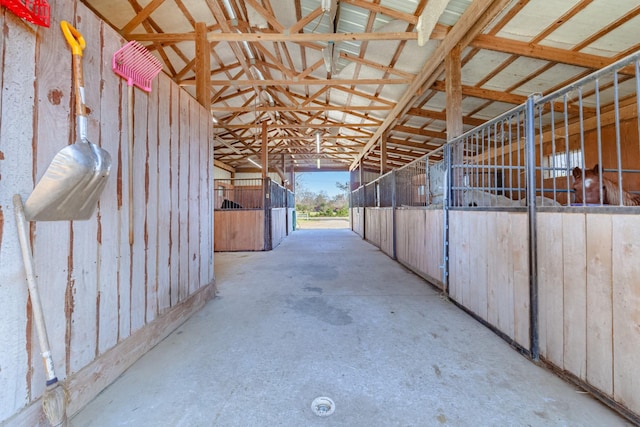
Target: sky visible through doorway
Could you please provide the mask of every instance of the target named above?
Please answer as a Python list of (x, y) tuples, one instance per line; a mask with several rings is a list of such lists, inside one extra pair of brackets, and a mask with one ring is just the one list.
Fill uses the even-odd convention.
[(349, 182), (350, 177), (348, 172), (303, 172), (296, 174), (296, 179), (298, 182), (302, 182), (304, 188), (315, 193), (323, 191), (330, 197), (336, 196), (342, 192), (336, 185), (337, 182), (344, 183)]

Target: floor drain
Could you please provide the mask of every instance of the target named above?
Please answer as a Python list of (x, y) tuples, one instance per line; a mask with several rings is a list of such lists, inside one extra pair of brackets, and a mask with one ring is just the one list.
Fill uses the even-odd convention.
[(335, 404), (331, 398), (325, 397), (318, 397), (312, 402), (311, 407), (314, 414), (321, 417), (325, 417), (330, 415), (334, 413), (335, 408)]

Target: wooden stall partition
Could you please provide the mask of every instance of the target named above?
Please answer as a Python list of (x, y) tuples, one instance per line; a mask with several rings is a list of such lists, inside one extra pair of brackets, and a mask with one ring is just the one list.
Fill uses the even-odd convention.
[(529, 289), (527, 229), (528, 225), (526, 213), (515, 212), (463, 211), (452, 210), (449, 214), (449, 281), (450, 297), (458, 303), (509, 337), (525, 349), (529, 349)]
[(215, 225), (214, 232), (214, 251), (259, 251), (264, 250), (264, 210), (216, 210), (214, 216)]
[(587, 382), (608, 395), (613, 396), (613, 289), (612, 285), (613, 263), (612, 215), (586, 215), (586, 302), (588, 306), (586, 320), (586, 378)]
[(380, 248), (380, 244), (381, 238), (380, 234), (381, 232), (381, 212), (380, 208), (371, 207), (367, 207), (365, 210), (365, 234), (366, 240), (375, 246)]
[[(4, 83), (0, 98), (0, 203), (0, 301), (6, 301), (0, 332), (4, 339), (0, 353), (0, 424), (38, 426), (43, 418), (39, 401), (44, 389), (44, 374), (33, 324), (11, 200), (15, 193), (26, 199), (59, 150), (76, 140), (70, 50), (58, 26), (61, 19), (69, 20), (84, 36), (87, 43), (84, 53), (85, 99), (89, 108), (88, 139), (111, 153), (111, 171), (94, 216), (86, 221), (33, 222), (29, 223), (36, 275), (47, 280), (39, 286), (57, 375), (70, 387), (69, 415), (81, 408), (145, 352), (202, 305), (214, 289), (211, 259), (213, 214), (208, 207), (213, 194), (209, 171), (210, 113), (196, 103), (167, 76), (161, 73), (154, 81), (151, 93), (135, 90), (133, 176), (128, 176), (127, 83), (111, 71), (110, 58), (126, 41), (79, 2), (61, 0), (51, 10), (51, 29), (35, 28), (2, 9), (0, 13), (0, 25), (4, 30), (0, 42), (0, 81)], [(128, 198), (127, 183), (134, 182), (134, 244), (129, 244)], [(177, 249), (185, 241), (184, 256)]]
[(361, 237), (365, 236), (364, 231), (365, 233), (364, 226), (364, 214), (365, 208), (361, 207), (354, 207), (356, 208), (351, 208), (350, 213), (352, 224), (352, 230)]
[(396, 212), (396, 256), (397, 260), (433, 284), (442, 287), (442, 272), (441, 268), (443, 253), (442, 249), (443, 237), (443, 211), (439, 209), (409, 208), (398, 208)]
[(640, 218), (634, 215), (598, 213), (548, 213), (538, 213), (538, 255), (540, 347), (541, 354), (547, 362), (583, 381), (635, 413), (640, 413), (640, 384), (634, 374), (640, 364), (640, 289), (636, 284), (640, 269), (637, 263), (628, 261), (640, 257)]
[(613, 348), (614, 396), (615, 400), (640, 415), (640, 384), (638, 370), (640, 366), (640, 287), (639, 282), (640, 270), (640, 218), (636, 215), (617, 215), (612, 217), (612, 278), (613, 286), (612, 290), (613, 300)]
[(272, 249), (276, 248), (284, 239), (287, 235), (287, 208), (271, 208), (271, 229)]
[(427, 233), (425, 237), (425, 254), (424, 275), (430, 278), (435, 284), (442, 285), (443, 250), (443, 240), (444, 214), (442, 209), (439, 208), (435, 209), (425, 209), (425, 221)]
[(393, 258), (395, 257), (394, 248), (393, 241), (394, 243), (394, 208), (379, 208), (380, 213), (380, 243), (379, 247), (384, 253)]
[(421, 258), (423, 257), (422, 249), (425, 230), (425, 218), (423, 209), (399, 208), (396, 213), (396, 256), (398, 261), (409, 268), (414, 271), (420, 271)]

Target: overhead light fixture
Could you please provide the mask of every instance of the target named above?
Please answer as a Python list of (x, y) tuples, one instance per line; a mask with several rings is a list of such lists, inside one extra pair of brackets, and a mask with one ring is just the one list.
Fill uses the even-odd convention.
[(321, 0), (321, 8), (324, 13), (329, 12), (329, 16), (332, 23), (333, 21), (336, 13), (338, 0)]
[[(316, 154), (320, 155), (321, 136), (322, 132), (321, 131), (317, 131), (315, 132), (316, 144)], [(318, 156), (317, 161), (317, 169), (320, 169), (320, 159)]]
[(315, 133), (316, 143), (316, 154), (320, 154), (320, 147), (321, 139), (320, 141), (321, 133), (322, 132), (318, 131)]
[(262, 169), (262, 165), (261, 165), (251, 158), (247, 158), (248, 161), (256, 166), (261, 169)]
[(215, 124), (219, 124), (219, 120), (214, 116), (212, 116), (212, 122)]

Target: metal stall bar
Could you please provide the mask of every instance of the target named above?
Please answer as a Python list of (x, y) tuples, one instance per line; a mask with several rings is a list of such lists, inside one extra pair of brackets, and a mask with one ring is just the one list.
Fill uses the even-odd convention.
[[(614, 103), (615, 125), (616, 154), (617, 166), (618, 189), (619, 203), (621, 206), (624, 204), (623, 193), (622, 170), (621, 145), (620, 124), (619, 99), (619, 90), (618, 73), (617, 70), (614, 74)], [(600, 165), (603, 169), (604, 165), (600, 164)]]
[(266, 177), (263, 181), (263, 197), (264, 225), (264, 250), (269, 251), (273, 249), (271, 231), (271, 227), (272, 223), (271, 218), (271, 197), (270, 199), (271, 191), (271, 179)]
[(397, 239), (396, 232), (397, 234), (396, 219), (397, 198), (396, 189), (396, 181), (397, 175), (395, 169), (391, 173), (391, 189), (392, 193), (391, 195), (392, 217), (392, 259), (397, 260)]
[[(584, 108), (584, 98), (587, 96), (593, 99), (592, 109), (595, 115), (595, 126), (594, 130), (597, 148), (597, 164), (601, 167), (604, 159), (602, 148), (603, 139), (602, 126), (603, 114), (608, 113), (607, 108), (612, 107), (611, 111), (615, 116), (616, 130), (616, 162), (620, 152), (619, 124), (620, 118), (619, 112), (621, 100), (619, 96), (621, 73), (624, 68), (638, 68), (638, 61), (640, 61), (640, 52), (637, 52), (574, 82), (554, 92), (536, 99), (535, 104), (542, 112), (545, 104), (552, 105), (555, 100), (563, 98), (573, 99), (578, 95), (578, 109), (577, 113), (580, 124), (580, 139), (581, 147), (584, 136), (583, 123), (585, 119)], [(596, 203), (602, 206), (605, 201), (605, 195), (602, 190), (603, 184), (603, 175), (599, 174), (599, 199)], [(640, 89), (639, 73), (635, 73), (635, 89), (636, 104), (640, 105), (637, 94)], [(618, 172), (618, 198), (622, 193), (621, 172)], [(589, 85), (593, 86), (592, 94), (583, 95), (583, 88)], [(582, 147), (582, 162), (581, 166), (583, 173), (588, 166), (584, 163), (584, 147)], [(613, 98), (608, 106), (609, 97), (605, 92), (609, 89), (613, 90)], [(575, 191), (582, 191), (583, 201), (585, 201), (584, 187)], [(540, 135), (544, 134), (542, 128), (543, 123), (540, 119)], [(621, 167), (620, 161), (618, 162), (618, 171)], [(554, 127), (553, 119), (549, 126)], [(544, 141), (538, 141), (541, 146)], [(553, 131), (550, 137), (553, 138)], [(541, 166), (543, 160), (541, 156)]]
[(537, 259), (536, 212), (536, 170), (535, 147), (535, 95), (532, 95), (527, 98), (525, 111), (525, 168), (527, 179), (527, 200), (529, 255), (529, 283), (530, 305), (530, 352), (532, 360), (539, 361), (539, 356), (538, 305)]
[(451, 189), (451, 144), (447, 144), (442, 148), (443, 154), (444, 171), (443, 198), (442, 204), (443, 206), (443, 244), (442, 248), (443, 258), (443, 262), (441, 266), (443, 287), (445, 295), (449, 296), (449, 209)]

